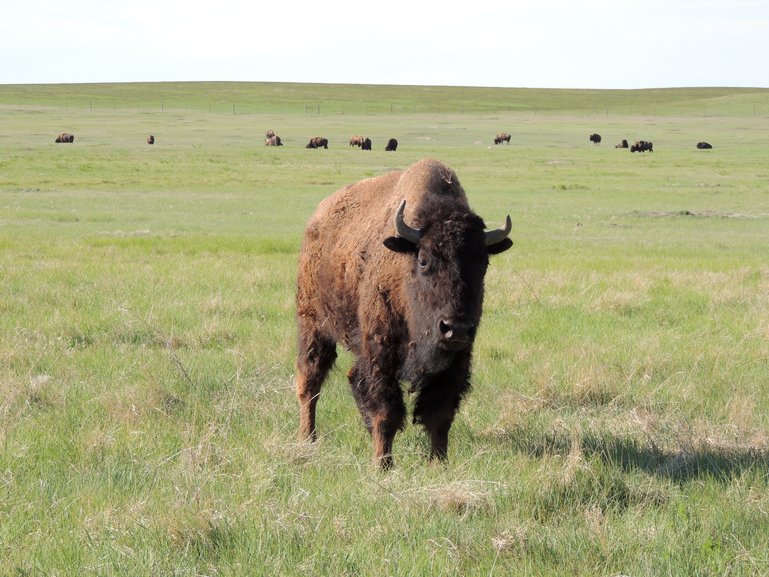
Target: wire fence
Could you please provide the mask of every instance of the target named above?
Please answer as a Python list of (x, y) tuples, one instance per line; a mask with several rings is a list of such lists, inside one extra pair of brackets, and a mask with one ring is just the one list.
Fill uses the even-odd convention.
[(177, 101), (137, 102), (98, 99), (100, 100), (33, 100), (0, 103), (0, 110), (22, 112), (101, 112), (151, 114), (190, 112), (214, 114), (247, 115), (364, 116), (433, 114), (438, 115), (515, 115), (578, 116), (603, 117), (622, 116), (656, 117), (660, 116), (703, 117), (769, 117), (769, 101), (761, 103), (735, 103), (681, 104), (649, 102), (645, 104), (615, 105), (610, 104), (579, 107), (562, 107), (547, 103), (517, 103), (508, 105), (504, 103), (458, 104), (437, 102), (414, 104), (371, 102), (243, 102), (181, 102)]

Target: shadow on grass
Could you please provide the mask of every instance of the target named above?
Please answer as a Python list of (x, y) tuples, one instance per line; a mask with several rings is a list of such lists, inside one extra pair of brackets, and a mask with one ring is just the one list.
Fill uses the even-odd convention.
[(538, 458), (549, 455), (567, 455), (574, 450), (574, 443), (578, 443), (579, 452), (587, 458), (597, 458), (607, 465), (626, 472), (640, 471), (680, 483), (685, 483), (694, 479), (711, 478), (722, 483), (750, 472), (756, 472), (763, 475), (769, 475), (769, 449), (745, 444), (718, 442), (707, 439), (699, 439), (675, 449), (664, 449), (656, 445), (653, 440), (619, 436), (607, 433), (583, 432), (576, 437), (566, 433), (532, 431), (520, 428), (495, 435), (495, 441), (507, 445), (513, 450)]

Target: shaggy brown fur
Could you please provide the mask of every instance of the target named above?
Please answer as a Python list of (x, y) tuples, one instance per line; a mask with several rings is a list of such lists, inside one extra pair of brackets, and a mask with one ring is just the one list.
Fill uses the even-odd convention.
[[(469, 388), (469, 375), (473, 340), (481, 316), (484, 277), (489, 255), (506, 250), (513, 244), (506, 236), (489, 244), (483, 221), (470, 210), (463, 188), (452, 170), (434, 159), (425, 159), (402, 171), (368, 179), (346, 187), (322, 201), (307, 226), (300, 256), (297, 297), (298, 337), (297, 390), (300, 406), (300, 437), (316, 439), (316, 406), (323, 382), (336, 357), (336, 342), (340, 342), (357, 357), (348, 375), (355, 400), (374, 443), (374, 461), (385, 468), (390, 466), (393, 437), (405, 424), (406, 410), (400, 381), (408, 381), (415, 396), (413, 421), (424, 425), (431, 442), (431, 457), (446, 458), (448, 433), (461, 400)], [(394, 216), (401, 201), (405, 202), (404, 222), (421, 231), (417, 244), (395, 235)]]
[(499, 144), (503, 142), (505, 142), (509, 144), (511, 140), (511, 135), (505, 132), (497, 134), (497, 135), (494, 140), (494, 144)]
[(641, 140), (642, 141), (636, 141), (635, 144), (630, 147), (630, 152), (640, 152), (642, 153), (646, 151), (653, 152), (653, 143), (649, 141), (645, 141)]
[(59, 135), (55, 138), (55, 143), (74, 143), (74, 135), (67, 133), (63, 133)]
[(361, 135), (354, 135), (350, 138), (349, 145), (350, 146), (356, 146), (360, 147), (364, 143), (365, 137)]
[(321, 148), (328, 149), (328, 139), (323, 137), (316, 137), (311, 138), (306, 148), (313, 149), (317, 148)]

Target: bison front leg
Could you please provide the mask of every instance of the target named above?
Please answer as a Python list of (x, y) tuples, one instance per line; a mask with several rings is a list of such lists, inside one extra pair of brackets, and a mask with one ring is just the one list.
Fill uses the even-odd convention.
[(455, 411), (451, 410), (445, 410), (440, 413), (431, 415), (427, 418), (423, 420), (423, 424), (430, 440), (431, 445), (430, 454), (430, 460), (446, 460), (448, 453), (448, 435), (454, 419)]
[(315, 336), (315, 337), (300, 338), (299, 351), (296, 365), (297, 369), (296, 390), (300, 408), (300, 421), (299, 434), (300, 438), (315, 441), (317, 437), (316, 424), (316, 408), (322, 385), (336, 358), (335, 342)]
[(452, 368), (428, 383), (424, 383), (419, 392), (414, 408), (414, 421), (423, 425), (430, 441), (430, 460), (446, 460), (448, 452), (448, 435), (462, 400), (470, 387), (467, 377), (469, 370), (469, 357), (457, 359)]

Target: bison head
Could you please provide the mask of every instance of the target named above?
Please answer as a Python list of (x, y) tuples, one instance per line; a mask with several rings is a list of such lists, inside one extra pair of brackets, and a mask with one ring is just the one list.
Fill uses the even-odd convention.
[(509, 215), (504, 228), (487, 232), (482, 219), (466, 209), (457, 209), (456, 205), (436, 203), (428, 207), (423, 207), (417, 217), (422, 224), (421, 228), (413, 228), (404, 222), (405, 201), (402, 201), (394, 217), (396, 235), (384, 239), (387, 249), (410, 256), (404, 285), (408, 300), (410, 348), (406, 371), (411, 379), (415, 379), (414, 372), (435, 374), (448, 366), (455, 353), (471, 349), (481, 316), (483, 296), (483, 285), (489, 255), (503, 252), (513, 245), (508, 236), (512, 227)]

